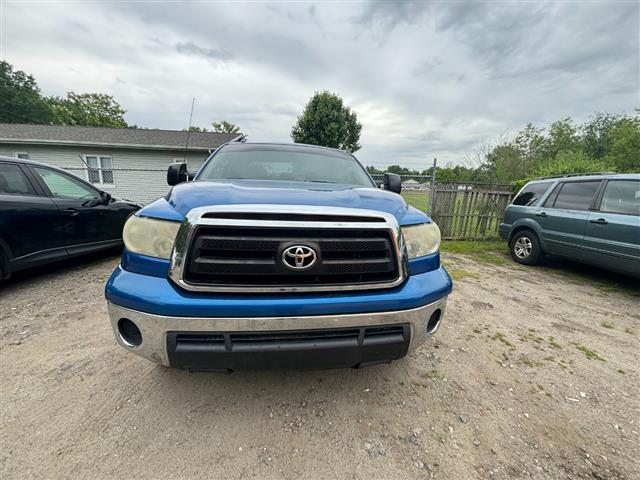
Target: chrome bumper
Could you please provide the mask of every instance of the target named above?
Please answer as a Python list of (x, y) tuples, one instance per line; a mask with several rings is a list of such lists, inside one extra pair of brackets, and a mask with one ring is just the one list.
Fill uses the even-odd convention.
[[(422, 344), (427, 338), (435, 333), (440, 323), (429, 333), (427, 333), (427, 323), (433, 312), (440, 308), (440, 321), (444, 314), (447, 296), (435, 302), (421, 307), (408, 310), (354, 314), (321, 316), (230, 318), (204, 317), (176, 317), (155, 315), (129, 309), (108, 302), (108, 311), (117, 342), (126, 349), (150, 360), (166, 366), (170, 366), (167, 348), (167, 333), (172, 331), (189, 332), (224, 332), (296, 330), (372, 326), (381, 325), (410, 324), (411, 330), (409, 352)], [(139, 346), (134, 346), (124, 340), (119, 332), (118, 321), (123, 318), (129, 319), (141, 330), (142, 342)]]

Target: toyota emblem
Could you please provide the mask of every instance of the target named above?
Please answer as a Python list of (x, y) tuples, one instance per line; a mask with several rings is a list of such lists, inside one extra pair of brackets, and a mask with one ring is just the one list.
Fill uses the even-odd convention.
[(316, 263), (317, 257), (315, 250), (310, 247), (302, 245), (295, 245), (285, 249), (282, 254), (282, 261), (285, 266), (293, 270), (305, 270), (311, 267)]

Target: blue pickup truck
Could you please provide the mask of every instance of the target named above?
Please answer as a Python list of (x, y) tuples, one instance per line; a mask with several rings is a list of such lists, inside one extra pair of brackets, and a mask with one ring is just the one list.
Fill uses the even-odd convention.
[(439, 260), (440, 231), (435, 223), (422, 212), (408, 205), (400, 195), (400, 177), (387, 173), (381, 189), (352, 154), (340, 150), (296, 144), (227, 143), (213, 153), (194, 177), (187, 172), (185, 163), (170, 165), (166, 180), (174, 188), (165, 196), (130, 216), (123, 230), (125, 249), (120, 263), (107, 282), (106, 295), (110, 319), (118, 343), (126, 349), (162, 365), (191, 370), (222, 371), (267, 368), (329, 368), (360, 367), (400, 359), (437, 331), (453, 284)]

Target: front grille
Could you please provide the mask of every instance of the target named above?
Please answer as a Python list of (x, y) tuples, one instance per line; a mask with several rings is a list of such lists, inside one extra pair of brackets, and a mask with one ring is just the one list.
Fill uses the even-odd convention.
[[(400, 275), (395, 247), (390, 230), (379, 228), (366, 229), (358, 228), (299, 228), (277, 227), (215, 226), (197, 226), (186, 259), (184, 279), (187, 283), (193, 285), (231, 287), (272, 287), (321, 286), (387, 283), (398, 279)], [(310, 269), (298, 271), (287, 267), (281, 258), (286, 248), (296, 245), (308, 246), (316, 253), (317, 261)]]
[(372, 346), (378, 344), (384, 344), (408, 342), (410, 334), (409, 326), (405, 324), (373, 327), (360, 327), (341, 329), (309, 330), (240, 333), (170, 333), (169, 338), (173, 344), (173, 348), (177, 353), (184, 350), (195, 351), (201, 350), (227, 352), (282, 350), (299, 350), (324, 348), (324, 346), (343, 347)]

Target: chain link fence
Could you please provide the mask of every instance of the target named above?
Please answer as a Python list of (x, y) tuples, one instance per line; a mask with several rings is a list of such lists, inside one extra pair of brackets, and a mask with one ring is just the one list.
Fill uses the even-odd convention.
[[(498, 237), (498, 226), (501, 221), (506, 207), (511, 200), (513, 193), (511, 185), (464, 182), (449, 182), (432, 184), (432, 176), (404, 175), (400, 177), (402, 182), (402, 195), (409, 204), (430, 215), (438, 224), (445, 239), (489, 239)], [(129, 168), (107, 169), (80, 168), (74, 167), (66, 170), (118, 198), (132, 201), (145, 205), (167, 194), (170, 189), (166, 182), (167, 169), (143, 169)], [(383, 183), (383, 175), (371, 175), (378, 185)]]
[(65, 170), (86, 181), (117, 198), (124, 199), (145, 205), (157, 199), (166, 195), (170, 188), (167, 184), (167, 169), (147, 169), (127, 168), (109, 169), (78, 167), (69, 167)]

